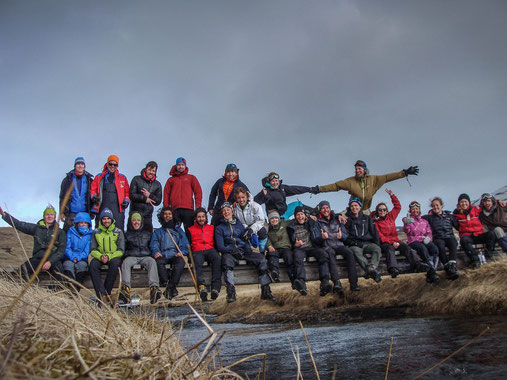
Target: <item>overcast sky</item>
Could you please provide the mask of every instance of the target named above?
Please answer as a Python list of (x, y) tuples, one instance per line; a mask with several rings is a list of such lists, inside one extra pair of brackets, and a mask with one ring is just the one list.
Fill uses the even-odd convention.
[[(36, 222), (48, 201), (57, 206), (61, 180), (72, 167), (76, 156), (84, 156), (91, 174), (99, 173), (109, 153), (120, 156), (120, 171), (132, 179), (150, 159), (159, 162), (158, 178), (163, 185), (177, 156), (185, 156), (191, 173), (197, 176), (203, 188), (205, 206), (211, 187), (231, 161), (239, 165), (241, 178), (255, 194), (261, 189), (260, 179), (270, 170), (278, 171), (286, 184), (324, 185), (353, 175), (353, 163), (358, 159), (365, 160), (372, 174), (383, 174), (419, 164), (420, 176), (411, 178), (412, 188), (404, 178), (389, 185), (400, 198), (404, 214), (411, 199), (427, 204), (430, 198), (439, 194), (451, 211), (460, 192), (468, 192), (472, 198), (506, 185), (507, 55), (507, 1), (501, 1), (184, 1), (0, 1), (0, 172), (2, 180), (0, 203), (20, 218)], [(338, 192), (298, 198), (312, 206), (326, 198), (335, 209), (344, 209), (349, 194)], [(389, 199), (382, 189), (374, 199), (374, 204)]]

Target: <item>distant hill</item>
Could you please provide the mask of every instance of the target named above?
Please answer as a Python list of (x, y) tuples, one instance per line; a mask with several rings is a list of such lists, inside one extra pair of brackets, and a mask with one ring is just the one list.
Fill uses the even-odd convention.
[[(496, 199), (501, 200), (505, 202), (507, 202), (507, 185), (491, 193)], [(473, 205), (478, 205), (480, 201), (480, 199), (477, 199), (472, 202)]]

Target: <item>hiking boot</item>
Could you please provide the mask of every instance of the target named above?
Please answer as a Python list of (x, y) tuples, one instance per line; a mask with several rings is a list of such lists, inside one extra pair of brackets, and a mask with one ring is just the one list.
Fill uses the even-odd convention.
[(329, 281), (330, 280), (322, 280), (320, 286), (320, 296), (324, 296), (333, 290), (333, 287)]
[(294, 282), (294, 287), (301, 295), (306, 296), (307, 294), (306, 283), (301, 279), (295, 279)]
[(268, 283), (267, 285), (265, 285), (261, 286), (261, 297), (259, 297), (263, 300), (276, 301), (276, 299), (272, 294)]
[(236, 294), (234, 285), (227, 285), (227, 294), (226, 299), (227, 303), (231, 303), (236, 301)]
[(208, 295), (207, 290), (205, 285), (200, 285), (199, 288), (199, 295), (202, 301), (205, 302), (207, 301), (207, 297)]
[(360, 285), (355, 284), (351, 284), (350, 287), (350, 291), (357, 292), (361, 290), (359, 286)]
[(155, 304), (161, 297), (162, 293), (158, 286), (151, 286), (150, 289), (150, 304)]
[(375, 270), (374, 270), (370, 272), (370, 276), (376, 283), (380, 283), (381, 281), (381, 275)]
[(426, 275), (428, 284), (429, 283), (437, 283), (439, 282), (439, 278), (435, 270), (436, 269), (430, 268), (432, 269), (429, 269)]
[(176, 288), (172, 283), (168, 282), (163, 294), (166, 298), (170, 300), (178, 295), (178, 292)]
[(122, 283), (120, 291), (119, 296), (120, 301), (126, 304), (130, 303), (131, 301), (130, 287)]
[(444, 268), (445, 270), (447, 279), (450, 280), (454, 281), (455, 280), (459, 277), (459, 275), (456, 268), (456, 263), (452, 262), (448, 262), (445, 266)]
[(398, 269), (399, 268), (394, 267), (390, 267), (388, 271), (392, 278), (396, 278), (400, 273)]
[(479, 258), (478, 257), (474, 257), (474, 258), (471, 263), (472, 268), (475, 269), (479, 269), (481, 267), (481, 263)]
[(211, 292), (211, 300), (215, 300), (217, 299), (219, 295), (219, 291), (218, 291), (214, 289)]
[(101, 299), (103, 303), (107, 306), (113, 306), (113, 305), (110, 295), (106, 295), (108, 294), (101, 296)]
[(418, 262), (416, 265), (416, 272), (419, 273), (427, 272), (429, 268), (428, 265), (422, 262)]
[(338, 294), (338, 295), (340, 298), (344, 298), (345, 297), (342, 285), (340, 281), (338, 280), (332, 282), (335, 284), (333, 285), (332, 292)]
[(274, 271), (271, 272), (271, 277), (273, 281), (274, 282), (278, 283), (280, 282), (279, 273), (280, 272)]

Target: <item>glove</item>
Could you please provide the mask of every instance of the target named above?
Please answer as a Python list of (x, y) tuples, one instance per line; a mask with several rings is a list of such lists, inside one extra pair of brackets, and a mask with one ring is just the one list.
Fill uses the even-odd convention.
[(311, 193), (314, 194), (319, 194), (320, 192), (318, 184), (317, 186), (311, 187)]
[(409, 225), (413, 223), (414, 221), (414, 219), (410, 217), (407, 217), (403, 219), (403, 223), (406, 225)]
[(407, 169), (403, 169), (405, 176), (412, 175), (418, 175), (419, 170), (418, 167), (419, 166), (411, 166)]
[(242, 239), (246, 241), (247, 241), (251, 238), (253, 234), (253, 230), (251, 228), (247, 228), (249, 229), (246, 229), (242, 236)]
[(253, 234), (250, 239), (250, 241), (251, 245), (255, 248), (259, 247), (259, 240), (257, 234)]
[(126, 198), (122, 203), (121, 205), (122, 209), (126, 209), (129, 205), (129, 202)]
[(230, 254), (236, 259), (238, 260), (243, 259), (243, 255), (241, 251), (238, 249), (233, 249)]
[(91, 199), (91, 202), (94, 204), (99, 203), (99, 197), (97, 195), (93, 195)]
[(90, 212), (90, 216), (91, 220), (94, 220), (97, 214), (92, 212), (91, 214)]
[(426, 236), (425, 238), (424, 236), (423, 242), (426, 246), (428, 244), (432, 241), (431, 240), (430, 238)]

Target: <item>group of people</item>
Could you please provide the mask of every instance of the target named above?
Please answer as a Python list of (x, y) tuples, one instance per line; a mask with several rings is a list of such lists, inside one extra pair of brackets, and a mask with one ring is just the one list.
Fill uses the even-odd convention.
[[(59, 214), (64, 228), (58, 234), (47, 260), (42, 263), (43, 257), (59, 225), (55, 208), (49, 205), (43, 212), (43, 218), (36, 224), (19, 221), (0, 209), (3, 219), (20, 231), (34, 236), (33, 256), (21, 266), (21, 272), (29, 277), (40, 264), (58, 280), (61, 274), (80, 283), (89, 271), (97, 297), (107, 303), (111, 303), (111, 292), (121, 267), (121, 301), (130, 302), (131, 270), (135, 264), (147, 269), (151, 304), (157, 303), (162, 294), (170, 300), (178, 295), (177, 287), (184, 268), (191, 261), (195, 270), (201, 300), (217, 299), (222, 286), (222, 273), (226, 289), (226, 302), (235, 302), (234, 267), (241, 259), (257, 267), (262, 300), (276, 301), (269, 284), (280, 279), (279, 258), (283, 259), (292, 287), (302, 295), (307, 295), (304, 259), (312, 255), (318, 263), (321, 297), (333, 291), (343, 298), (344, 294), (336, 262), (336, 255), (344, 256), (351, 291), (359, 291), (356, 263), (364, 270), (366, 278), (381, 282), (378, 266), (381, 255), (385, 256), (389, 274), (394, 278), (400, 273), (395, 250), (407, 258), (412, 271), (425, 271), (429, 283), (440, 281), (436, 271), (441, 260), (448, 279), (455, 281), (459, 276), (456, 266), (457, 241), (453, 229), (458, 231), (461, 245), (474, 268), (480, 267), (480, 256), (473, 245), (485, 243), (487, 259), (495, 259), (496, 241), (507, 252), (507, 206), (487, 193), (482, 196), (480, 206), (472, 206), (468, 194), (460, 194), (455, 212), (444, 211), (442, 199), (435, 197), (431, 202), (431, 209), (426, 215), (422, 215), (420, 202), (410, 202), (408, 215), (403, 220), (406, 243), (399, 239), (395, 221), (401, 210), (401, 204), (393, 192), (386, 189), (393, 205), (390, 211), (387, 204), (380, 202), (370, 214), (372, 198), (385, 183), (419, 173), (417, 166), (384, 175), (370, 175), (365, 161), (355, 162), (355, 176), (327, 185), (310, 187), (283, 184), (277, 172), (270, 172), (262, 181), (262, 190), (254, 196), (239, 178), (239, 168), (234, 164), (228, 164), (222, 177), (216, 181), (210, 193), (207, 210), (202, 207), (202, 189), (196, 177), (190, 174), (185, 158), (178, 157), (163, 188), (157, 177), (158, 164), (152, 160), (130, 181), (118, 171), (119, 157), (110, 155), (100, 173), (94, 176), (87, 172), (84, 157), (75, 158), (74, 169), (67, 173), (61, 184)], [(345, 213), (334, 213), (328, 201), (323, 200), (314, 209), (297, 202), (287, 203), (287, 197), (305, 193), (315, 194), (346, 189), (351, 196)], [(207, 287), (203, 274), (203, 262), (208, 261), (211, 271), (211, 285)], [(157, 215), (161, 227), (154, 230), (152, 221), (154, 208), (164, 202)], [(101, 280), (101, 268), (106, 263), (108, 267), (105, 282)], [(125, 215), (129, 207), (126, 230)]]

